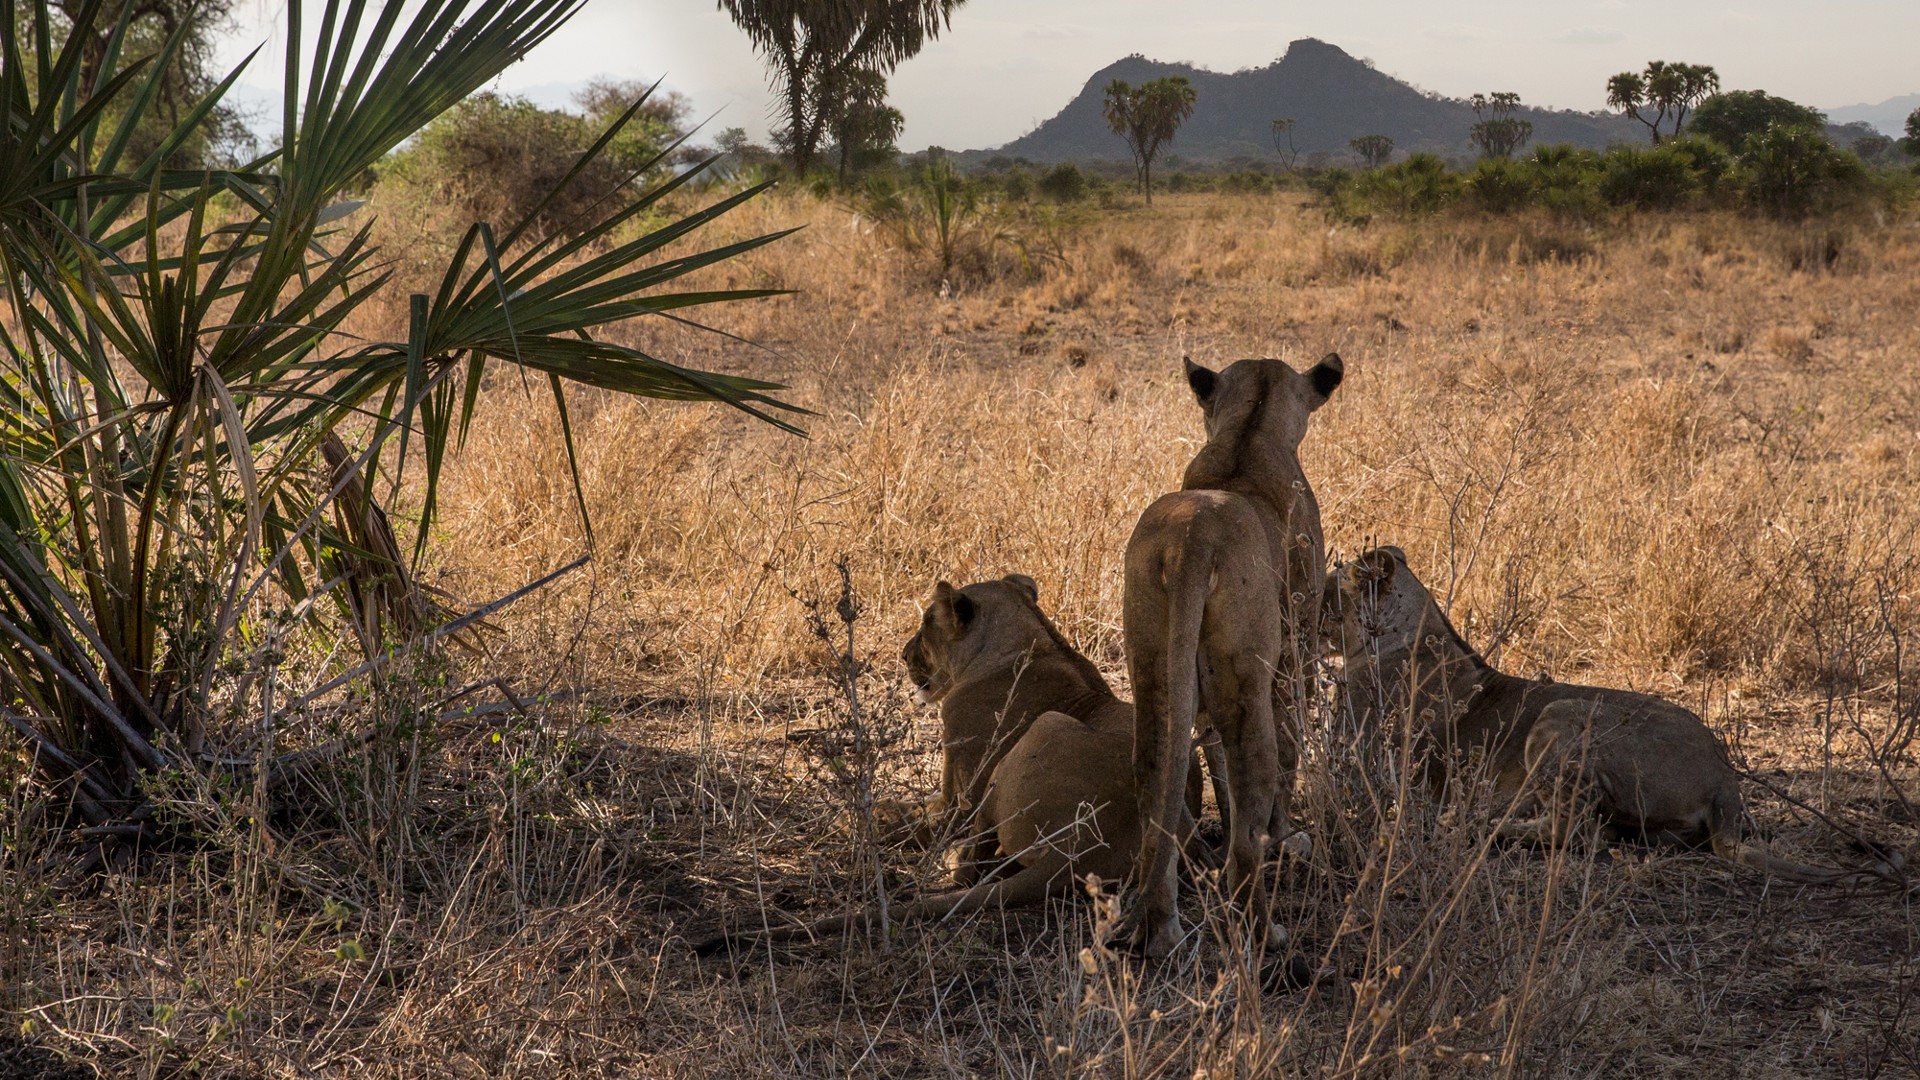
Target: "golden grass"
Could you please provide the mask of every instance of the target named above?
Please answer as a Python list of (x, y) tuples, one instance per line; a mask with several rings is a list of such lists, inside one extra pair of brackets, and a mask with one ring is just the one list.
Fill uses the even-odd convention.
[[(1852, 1076), (1920, 1069), (1919, 928), (1902, 898), (1774, 886), (1699, 856), (1627, 849), (1606, 860), (1488, 848), (1483, 831), (1397, 790), (1392, 762), (1349, 762), (1334, 731), (1312, 734), (1301, 794), (1317, 853), (1282, 870), (1281, 913), (1306, 951), (1341, 975), (1310, 993), (1262, 993), (1221, 920), (1169, 970), (1149, 972), (1090, 947), (1099, 904), (698, 965), (684, 941), (765, 908), (818, 914), (871, 895), (874, 855), (889, 888), (939, 883), (934, 857), (866, 849), (844, 826), (851, 788), (823, 733), (848, 719), (800, 600), (831, 596), (843, 554), (864, 608), (856, 624), (866, 722), (906, 732), (869, 762), (886, 794), (931, 788), (938, 726), (899, 694), (897, 652), (932, 581), (1030, 573), (1065, 631), (1121, 684), (1119, 555), (1140, 508), (1174, 483), (1201, 434), (1178, 361), (1342, 353), (1349, 375), (1302, 448), (1334, 550), (1395, 542), (1503, 668), (1655, 690), (1701, 710), (1747, 764), (1849, 828), (1897, 844), (1913, 842), (1912, 758), (1885, 750), (1916, 695), (1920, 597), (1920, 235), (1909, 221), (1790, 228), (1725, 217), (1644, 218), (1590, 230), (1536, 218), (1336, 229), (1290, 198), (1167, 197), (1153, 210), (1096, 214), (1056, 227), (1066, 266), (939, 285), (840, 206), (764, 198), (722, 226), (732, 235), (806, 222), (807, 231), (708, 274), (711, 283), (795, 287), (800, 295), (715, 311), (713, 319), (768, 351), (660, 325), (624, 331), (673, 360), (783, 379), (813, 412), (803, 441), (723, 410), (575, 395), (574, 417), (596, 545), (591, 569), (511, 611), (486, 646), (523, 700), (541, 688), (576, 694), (564, 703), (383, 733), (361, 761), (318, 779), (291, 842), (159, 857), (142, 875), (64, 899), (19, 876), (8, 882), (4, 1007), (38, 1045), (133, 1075), (801, 1075)], [(511, 590), (585, 550), (551, 404), (502, 375), (445, 489), (436, 582), (475, 600)], [(1820, 822), (1750, 785), (1747, 795), (1778, 848), (1813, 862), (1848, 857)], [(401, 701), (438, 701), (424, 673), (387, 689)], [(285, 888), (288, 865), (325, 888)]]

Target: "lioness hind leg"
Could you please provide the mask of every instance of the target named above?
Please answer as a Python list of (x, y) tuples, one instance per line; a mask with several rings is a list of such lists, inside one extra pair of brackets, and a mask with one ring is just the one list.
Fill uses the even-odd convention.
[[(1528, 772), (1516, 799), (1537, 809), (1536, 817), (1505, 822), (1497, 828), (1496, 835), (1505, 841), (1552, 848), (1564, 846), (1578, 821), (1590, 819), (1593, 804), (1584, 773), (1585, 723), (1558, 706), (1550, 706), (1540, 715), (1523, 748)], [(1589, 710), (1577, 708), (1581, 718)]]
[(1168, 825), (1179, 820), (1191, 765), (1192, 709), (1172, 710), (1166, 674), (1165, 638), (1155, 641), (1129, 640), (1129, 664), (1135, 687), (1136, 701), (1133, 767), (1142, 845), (1135, 865), (1136, 880), (1113, 936), (1128, 949), (1157, 959), (1168, 955), (1180, 932), (1177, 904), (1179, 854), (1186, 838), (1169, 834)]
[(1235, 657), (1229, 668), (1232, 674), (1216, 679), (1207, 702), (1209, 715), (1222, 718), (1218, 724), (1226, 754), (1230, 807), (1229, 812), (1227, 882), (1230, 895), (1250, 917), (1252, 930), (1263, 939), (1269, 938), (1269, 909), (1261, 870), (1277, 793), (1278, 755), (1271, 694), (1271, 668), (1262, 657), (1250, 653)]

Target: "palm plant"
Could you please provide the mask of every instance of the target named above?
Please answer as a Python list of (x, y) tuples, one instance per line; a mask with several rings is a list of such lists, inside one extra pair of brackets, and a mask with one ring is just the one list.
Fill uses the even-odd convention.
[[(390, 284), (370, 228), (341, 195), (377, 160), (549, 36), (579, 9), (582, 0), (330, 0), (314, 26), (298, 0), (288, 2), (280, 149), (231, 171), (173, 171), (164, 164), (209, 118), (237, 69), (141, 156), (129, 152), (135, 128), (153, 124), (161, 79), (183, 43), (178, 34), (151, 57), (125, 56), (130, 6), (87, 0), (54, 19), (49, 0), (32, 0), (0, 26), (0, 509), (0, 719), (26, 746), (41, 784), (59, 794), (89, 836), (130, 840), (155, 830), (142, 785), (160, 771), (210, 769), (208, 720), (218, 710), (251, 718), (251, 734), (270, 736), (273, 696), (274, 627), (311, 620), (334, 598), (359, 618), (367, 652), (426, 630), (431, 615), (404, 584), (428, 540), (443, 463), (470, 429), (487, 369), (504, 364), (546, 381), (565, 420), (564, 382), (668, 399), (725, 402), (777, 424), (773, 384), (691, 370), (595, 335), (611, 323), (647, 315), (687, 321), (686, 309), (766, 293), (672, 288), (677, 279), (783, 234), (673, 255), (665, 249), (760, 191), (754, 187), (631, 239), (623, 231), (685, 185), (695, 168), (541, 240), (528, 229), (545, 204), (500, 231), (473, 226), (432, 294), (411, 296), (405, 340), (361, 341), (343, 331), (349, 316)], [(417, 483), (420, 535), (408, 560), (372, 500), (373, 477)], [(638, 101), (573, 167), (582, 170), (642, 106)], [(383, 597), (390, 621), (374, 621)]]

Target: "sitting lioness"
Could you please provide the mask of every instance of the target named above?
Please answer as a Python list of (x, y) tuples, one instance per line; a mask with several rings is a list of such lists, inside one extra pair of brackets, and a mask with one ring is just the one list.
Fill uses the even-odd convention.
[[(1496, 671), (1462, 639), (1396, 547), (1381, 547), (1333, 568), (1323, 594), (1323, 634), (1344, 659), (1347, 694), (1363, 724), (1410, 717), (1428, 783), (1437, 794), (1458, 761), (1479, 758), (1500, 797), (1523, 811), (1538, 807), (1536, 795), (1560, 788), (1615, 832), (1695, 846), (1707, 842), (1718, 856), (1787, 879), (1814, 884), (1896, 880), (1901, 857), (1890, 853), (1875, 871), (1825, 869), (1788, 861), (1740, 837), (1744, 808), (1735, 771), (1721, 742), (1692, 711), (1662, 699), (1626, 690), (1523, 679)], [(1509, 824), (1501, 834), (1517, 839), (1554, 843), (1564, 840), (1574, 815), (1563, 813)]]
[[(890, 908), (896, 921), (926, 920), (992, 906), (1029, 905), (1069, 891), (1074, 881), (1092, 875), (1114, 882), (1128, 875), (1140, 838), (1131, 770), (1133, 708), (1115, 697), (1095, 666), (1071, 646), (1038, 607), (1036, 583), (1022, 574), (956, 589), (941, 581), (904, 655), (910, 677), (926, 701), (940, 705), (946, 748), (943, 787), (962, 811), (977, 809), (966, 828), (979, 836), (955, 876), (967, 886)], [(850, 915), (762, 932), (751, 930), (715, 937), (694, 947), (705, 956), (747, 940), (790, 940), (844, 932), (878, 922), (877, 907)], [(1199, 793), (1197, 772), (1192, 773), (1174, 830), (1183, 842), (1192, 840)], [(1013, 873), (975, 884), (1001, 858), (1011, 861)]]
[[(1123, 944), (1150, 957), (1167, 956), (1179, 934), (1176, 873), (1179, 833), (1175, 831), (1191, 736), (1198, 725), (1220, 736), (1221, 753), (1209, 753), (1226, 833), (1228, 890), (1248, 911), (1267, 912), (1260, 870), (1265, 841), (1285, 838), (1297, 747), (1295, 734), (1316, 655), (1324, 552), (1319, 510), (1297, 457), (1312, 412), (1325, 403), (1344, 378), (1341, 358), (1331, 354), (1304, 374), (1274, 359), (1241, 359), (1220, 373), (1186, 361), (1187, 381), (1202, 411), (1207, 441), (1186, 469), (1181, 490), (1160, 497), (1142, 513), (1125, 555), (1124, 624), (1128, 662), (1137, 702), (1134, 766), (1144, 830), (1135, 875), (1138, 886), (1116, 932)], [(1265, 938), (1269, 930), (1263, 914), (1254, 930)]]

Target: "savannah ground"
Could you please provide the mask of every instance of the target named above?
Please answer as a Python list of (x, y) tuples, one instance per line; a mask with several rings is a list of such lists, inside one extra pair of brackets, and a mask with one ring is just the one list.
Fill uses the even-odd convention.
[[(1589, 226), (1528, 217), (1334, 227), (1297, 196), (1180, 196), (1020, 226), (1033, 260), (1005, 246), (948, 284), (840, 205), (800, 195), (760, 198), (716, 227), (734, 235), (805, 223), (805, 231), (705, 274), (711, 283), (803, 290), (710, 316), (757, 347), (656, 322), (627, 331), (671, 360), (788, 381), (810, 437), (801, 440), (729, 411), (575, 393), (571, 409), (593, 539), (591, 564), (502, 612), (469, 654), (395, 673), (339, 711), (283, 730), (285, 745), (321, 744), (343, 724), (376, 731), (365, 752), (321, 766), (265, 830), (235, 812), (231, 833), (77, 890), (25, 873), (4, 880), (0, 999), (9, 1023), (0, 1063), (93, 1065), (106, 1075), (600, 1076), (1903, 1076), (1920, 1070), (1920, 922), (1899, 894), (1782, 886), (1699, 854), (1633, 847), (1548, 853), (1489, 845), (1472, 806), (1432, 806), (1393, 760), (1356, 760), (1328, 701), (1309, 720), (1298, 814), (1318, 842), (1312, 859), (1277, 866), (1279, 915), (1303, 951), (1338, 974), (1310, 991), (1261, 992), (1205, 888), (1186, 913), (1206, 930), (1170, 966), (1148, 970), (1096, 947), (1097, 902), (696, 962), (687, 945), (724, 924), (822, 914), (943, 882), (939, 857), (871, 840), (863, 800), (929, 793), (937, 783), (938, 724), (906, 694), (897, 654), (933, 581), (1030, 573), (1048, 610), (1126, 695), (1119, 628), (1121, 551), (1139, 510), (1174, 484), (1202, 435), (1178, 362), (1342, 354), (1349, 374), (1302, 448), (1335, 554), (1397, 543), (1472, 640), (1506, 670), (1662, 692), (1700, 711), (1757, 779), (1743, 790), (1774, 850), (1808, 862), (1851, 860), (1841, 830), (1903, 847), (1916, 841), (1914, 737), (1920, 714), (1920, 232), (1909, 213), (1789, 226), (1730, 216), (1645, 215)], [(550, 397), (502, 376), (450, 473), (432, 584), (474, 602), (509, 592), (588, 550)], [(424, 251), (445, 239), (431, 219), (395, 214), (383, 228), (392, 250)], [(844, 645), (838, 562), (844, 557), (855, 599), (852, 679), (809, 621)], [(9, 832), (34, 828), (24, 787), (10, 787)]]

